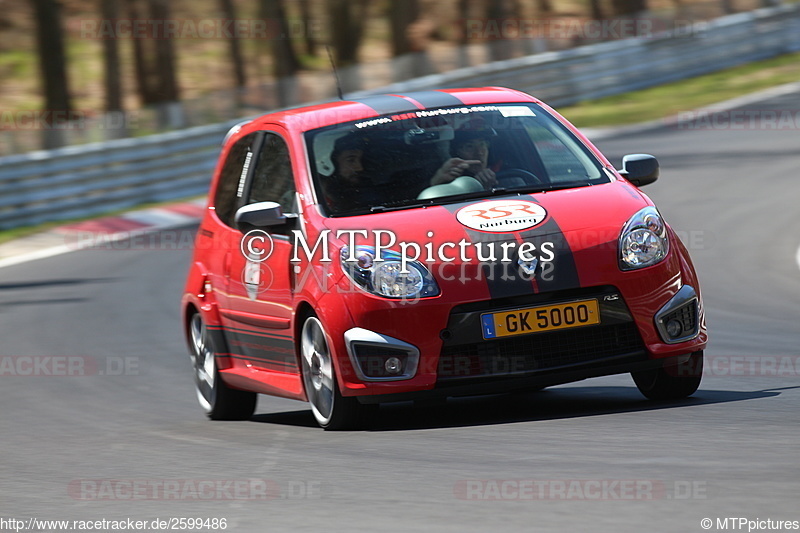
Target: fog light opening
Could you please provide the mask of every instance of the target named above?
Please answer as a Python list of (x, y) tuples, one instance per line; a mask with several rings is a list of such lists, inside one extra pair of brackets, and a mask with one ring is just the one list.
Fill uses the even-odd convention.
[(389, 374), (396, 375), (402, 373), (403, 369), (401, 360), (396, 357), (390, 357), (385, 360), (385, 369)]
[(680, 337), (683, 332), (683, 326), (681, 322), (676, 319), (672, 319), (667, 322), (666, 327), (666, 331), (669, 337), (673, 339)]

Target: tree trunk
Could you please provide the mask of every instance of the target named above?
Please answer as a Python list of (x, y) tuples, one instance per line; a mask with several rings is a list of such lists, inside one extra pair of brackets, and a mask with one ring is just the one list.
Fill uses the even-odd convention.
[(732, 14), (736, 11), (733, 5), (733, 1), (731, 0), (721, 0), (721, 7), (723, 14)]
[[(155, 103), (157, 100), (154, 90), (153, 75), (147, 56), (147, 51), (144, 45), (146, 40), (135, 36), (132, 39), (135, 79), (138, 94), (141, 105), (145, 106)], [(138, 0), (127, 0), (128, 16), (131, 21), (142, 20), (142, 13), (139, 5)]]
[[(179, 98), (179, 91), (176, 72), (176, 56), (173, 38), (161, 34), (155, 41), (155, 69), (158, 74), (156, 89), (156, 97), (158, 102), (177, 102)], [(169, 21), (171, 17), (168, 0), (149, 0), (151, 19), (161, 21)]]
[(590, 15), (593, 20), (601, 21), (604, 17), (600, 0), (589, 0), (590, 4)]
[[(237, 88), (246, 86), (247, 82), (240, 42), (236, 35), (232, 35), (228, 38), (231, 61), (233, 66), (236, 83)], [(224, 18), (229, 20), (236, 21), (236, 10), (232, 0), (219, 0), (220, 9), (222, 10)]]
[(299, 0), (300, 15), (302, 20), (305, 49), (306, 54), (311, 57), (315, 57), (317, 54), (317, 43), (313, 32), (316, 31), (317, 25), (313, 17), (309, 0)]
[(393, 56), (398, 56), (420, 50), (415, 50), (408, 35), (409, 27), (419, 18), (420, 12), (418, 0), (390, 0), (389, 7), (389, 16), (391, 32), (391, 43)]
[(458, 11), (459, 17), (458, 32), (458, 63), (459, 67), (466, 67), (471, 66), (468, 47), (471, 40), (469, 33), (470, 0), (458, 0)]
[(364, 21), (366, 17), (366, 0), (328, 0), (328, 10), (331, 29), (331, 39), (336, 59), (337, 66), (343, 67), (351, 65), (357, 62), (359, 49), (363, 35)]
[(291, 34), (282, 0), (262, 0), (261, 7), (263, 18), (272, 22), (275, 29), (275, 34), (271, 40), (271, 44), (273, 63), (273, 73), (278, 92), (278, 105), (283, 106), (291, 105), (296, 99), (296, 81), (295, 76), (299, 68), (299, 62), (293, 48), (290, 36)]
[[(492, 21), (497, 24), (496, 28), (503, 28), (503, 21), (516, 17), (518, 12), (518, 6), (516, 0), (488, 0), (486, 7), (486, 15), (487, 21)], [(514, 42), (509, 38), (512, 36), (504, 35), (498, 31), (488, 32), (489, 41), (488, 43), (489, 49), (489, 56), (492, 61), (508, 59), (514, 56), (515, 52)]]
[(430, 74), (434, 70), (427, 54), (427, 48), (433, 28), (430, 22), (420, 17), (421, 12), (418, 0), (391, 0), (389, 6), (389, 16), (391, 31), (392, 52), (395, 59), (393, 71), (396, 81)]
[[(105, 106), (105, 117), (102, 125), (107, 138), (121, 138), (127, 136), (121, 79), (121, 72), (119, 62), (119, 47), (118, 36), (113, 35), (102, 39), (104, 72)], [(114, 21), (119, 19), (119, 0), (100, 0), (100, 8), (102, 19), (106, 21)]]
[(647, 10), (647, 4), (646, 0), (611, 0), (612, 14), (618, 16), (631, 16)]
[[(44, 105), (45, 113), (59, 112), (62, 117), (68, 116), (73, 112), (72, 108), (66, 68), (66, 58), (63, 33), (61, 23), (60, 4), (55, 0), (34, 0), (36, 24), (36, 31), (40, 69), (43, 89), (45, 98)], [(65, 142), (62, 129), (49, 127), (44, 130), (43, 137), (43, 147), (47, 149), (62, 146)]]
[[(548, 14), (553, 12), (553, 9), (551, 0), (536, 0), (536, 4), (537, 10), (539, 14)], [(590, 0), (590, 2), (598, 2), (598, 0)]]
[[(103, 52), (104, 74), (105, 102), (105, 110), (108, 112), (117, 112), (123, 110), (121, 75), (119, 63), (119, 49), (117, 35), (102, 39)], [(101, 6), (102, 19), (105, 21), (113, 21), (119, 19), (119, 9), (118, 0), (101, 0)]]

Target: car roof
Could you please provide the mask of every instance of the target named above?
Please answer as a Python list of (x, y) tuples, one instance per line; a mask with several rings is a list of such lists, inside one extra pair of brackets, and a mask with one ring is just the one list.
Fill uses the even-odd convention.
[(252, 121), (251, 126), (256, 127), (268, 124), (280, 124), (291, 130), (306, 131), (335, 124), (390, 114), (399, 114), (441, 107), (521, 102), (541, 103), (538, 99), (517, 90), (500, 87), (485, 87), (481, 88), (464, 88), (418, 91), (401, 94), (387, 94), (373, 95), (284, 110), (264, 115)]

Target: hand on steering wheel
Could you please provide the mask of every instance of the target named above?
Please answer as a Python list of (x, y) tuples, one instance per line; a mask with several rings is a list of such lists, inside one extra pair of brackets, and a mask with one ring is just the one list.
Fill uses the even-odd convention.
[(448, 183), (452, 181), (456, 178), (463, 175), (472, 165), (480, 164), (480, 161), (476, 160), (466, 160), (459, 158), (450, 158), (438, 170), (431, 180), (431, 185), (435, 185), (444, 183)]
[(498, 183), (502, 180), (514, 177), (523, 178), (526, 184), (532, 184), (534, 183), (539, 184), (544, 182), (532, 173), (526, 170), (517, 168), (509, 168), (496, 172), (496, 178)]

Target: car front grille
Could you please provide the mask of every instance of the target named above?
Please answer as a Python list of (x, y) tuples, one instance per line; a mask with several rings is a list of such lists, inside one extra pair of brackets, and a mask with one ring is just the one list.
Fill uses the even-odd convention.
[(633, 321), (608, 325), (590, 326), (562, 331), (540, 333), (508, 338), (487, 340), (466, 344), (445, 346), (440, 356), (438, 368), (438, 378), (440, 382), (474, 377), (526, 374), (583, 364), (618, 356), (644, 354), (644, 345)]

